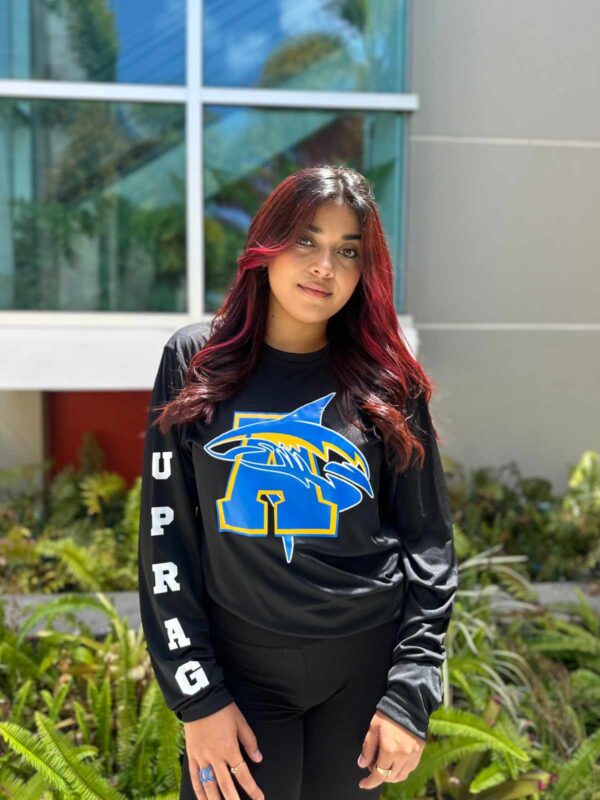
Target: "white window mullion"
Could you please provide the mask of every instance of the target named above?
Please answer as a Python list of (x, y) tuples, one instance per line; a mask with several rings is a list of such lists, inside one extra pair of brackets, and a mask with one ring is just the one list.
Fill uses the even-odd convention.
[(214, 87), (203, 87), (202, 98), (205, 103), (222, 105), (309, 109), (335, 109), (347, 111), (415, 111), (419, 108), (418, 95), (406, 93), (384, 93), (372, 92), (291, 90), (281, 89)]
[(202, 77), (202, 2), (198, 0), (187, 0), (186, 17), (186, 131), (185, 135), (186, 147), (186, 190), (187, 198), (186, 207), (187, 255), (186, 264), (188, 312), (193, 321), (199, 320), (204, 311), (204, 225), (203, 202), (203, 166), (202, 151), (203, 143), (201, 95)]
[(0, 79), (0, 97), (30, 99), (93, 100), (111, 102), (144, 102), (181, 103), (185, 101), (186, 90), (184, 86), (168, 85), (103, 83), (99, 82), (43, 80)]
[(186, 67), (188, 78), (187, 86), (142, 84), (128, 84), (73, 81), (0, 79), (0, 97), (31, 99), (68, 99), (95, 100), (111, 102), (151, 102), (174, 103), (190, 101), (193, 92), (200, 103), (222, 105), (310, 109), (314, 108), (365, 111), (413, 111), (418, 109), (418, 95), (405, 93), (339, 92), (253, 88), (202, 87), (201, 39), (202, 35), (201, 3), (196, 0), (188, 0), (188, 18), (194, 22), (187, 28), (186, 43), (187, 54)]

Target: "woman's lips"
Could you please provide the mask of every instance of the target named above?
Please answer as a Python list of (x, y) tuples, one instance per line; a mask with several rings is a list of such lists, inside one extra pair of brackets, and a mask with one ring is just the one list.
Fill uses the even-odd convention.
[(320, 298), (324, 298), (330, 296), (331, 293), (318, 291), (313, 289), (308, 288), (298, 283), (299, 288), (304, 292), (309, 295), (313, 297)]

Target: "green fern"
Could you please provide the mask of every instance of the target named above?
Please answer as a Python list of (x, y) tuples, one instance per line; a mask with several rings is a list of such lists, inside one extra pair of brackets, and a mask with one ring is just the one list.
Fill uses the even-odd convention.
[(491, 575), (496, 578), (499, 585), (513, 597), (523, 602), (537, 602), (537, 595), (530, 580), (522, 574), (511, 568), (499, 563), (491, 565), (490, 570)]
[(36, 679), (42, 672), (39, 665), (26, 653), (22, 649), (18, 647), (18, 640), (14, 643), (7, 639), (0, 643), (0, 663), (12, 682), (29, 678)]
[(135, 786), (142, 793), (152, 790), (177, 790), (180, 784), (180, 769), (179, 755), (183, 738), (183, 727), (177, 718), (167, 707), (157, 684), (153, 681), (143, 700), (129, 764), (119, 774), (119, 786)]
[(42, 541), (37, 544), (37, 550), (44, 556), (57, 558), (70, 576), (86, 591), (98, 591), (103, 587), (97, 576), (97, 563), (86, 547), (76, 545), (70, 538), (58, 541)]
[(92, 712), (94, 716), (96, 724), (96, 740), (100, 751), (108, 756), (111, 751), (112, 709), (112, 697), (109, 677), (105, 677), (100, 686), (100, 689), (90, 681), (89, 686)]
[[(510, 739), (520, 744), (523, 749), (530, 749), (531, 745), (527, 739), (518, 728), (516, 723), (508, 715), (504, 714), (499, 716), (495, 724), (496, 729), (503, 732)], [(507, 772), (509, 778), (515, 780), (520, 776), (523, 765), (522, 760), (514, 757), (514, 755), (506, 751), (496, 752), (491, 753), (491, 762), (502, 764)], [(523, 720), (519, 720), (520, 728)]]
[(162, 733), (159, 743), (157, 754), (157, 761), (160, 765), (161, 777), (163, 779), (165, 788), (172, 790), (176, 790), (181, 780), (180, 747), (183, 731), (182, 725), (174, 714), (166, 705), (162, 696), (157, 698), (159, 707), (158, 720)]
[(88, 715), (83, 705), (79, 701), (75, 700), (73, 702), (73, 708), (79, 731), (84, 743), (91, 744), (92, 739), (90, 729), (88, 723)]
[(592, 734), (587, 740), (583, 742), (569, 761), (561, 767), (560, 773), (552, 795), (553, 800), (572, 800), (574, 794), (586, 786), (596, 761), (600, 756), (600, 729)]
[(122, 521), (122, 525), (129, 539), (133, 540), (137, 538), (139, 529), (139, 522), (141, 498), (141, 491), (142, 483), (141, 476), (137, 476), (126, 496)]
[[(40, 774), (34, 774), (29, 779), (25, 780), (11, 772), (6, 767), (0, 770), (0, 796), (1, 800), (54, 800), (58, 793), (56, 792), (51, 796), (48, 788), (48, 784)], [(60, 798), (65, 797), (61, 792)]]
[(424, 790), (431, 779), (438, 774), (448, 770), (451, 765), (472, 754), (485, 751), (489, 749), (487, 742), (481, 741), (474, 741), (470, 738), (455, 736), (450, 739), (432, 742), (424, 749), (418, 767), (402, 782), (394, 785), (393, 794), (394, 800), (413, 800), (414, 796)]
[(589, 599), (584, 593), (579, 586), (575, 585), (574, 590), (579, 600), (578, 610), (583, 624), (594, 634), (600, 637), (600, 615), (592, 607)]
[(117, 747), (116, 762), (119, 770), (123, 769), (129, 761), (136, 734), (136, 717), (137, 713), (135, 685), (130, 678), (127, 670), (116, 679), (116, 707), (117, 729)]
[(9, 722), (0, 722), (0, 732), (6, 743), (39, 773), (44, 778), (48, 785), (62, 792), (66, 792), (69, 788), (69, 783), (65, 780), (62, 765), (55, 759), (48, 759), (48, 750), (43, 741), (36, 737), (28, 731), (15, 723)]
[(70, 648), (75, 649), (82, 646), (90, 650), (92, 655), (102, 653), (105, 649), (105, 643), (85, 635), (81, 633), (73, 634), (63, 631), (46, 629), (41, 629), (36, 634), (37, 639), (42, 640), (47, 644), (54, 646), (60, 649)]
[(145, 798), (142, 798), (142, 800), (179, 800), (180, 796), (179, 790), (175, 792), (170, 792), (167, 794), (162, 794), (158, 795), (154, 794)]
[(569, 632), (547, 631), (541, 633), (538, 638), (530, 643), (531, 647), (541, 652), (568, 657), (575, 655), (590, 655), (594, 657), (600, 657), (600, 639), (595, 635), (573, 625)]
[(13, 696), (12, 701), (11, 713), (10, 715), (13, 722), (19, 723), (22, 718), (24, 709), (29, 700), (34, 684), (32, 680), (28, 679), (17, 689)]
[(68, 675), (54, 695), (46, 690), (41, 690), (40, 695), (46, 704), (49, 713), (49, 717), (54, 723), (59, 720), (61, 711), (73, 682), (73, 675)]
[(135, 786), (137, 790), (141, 792), (148, 791), (160, 783), (159, 779), (154, 780), (156, 765), (153, 757), (156, 752), (156, 738), (161, 734), (155, 709), (157, 688), (153, 683), (149, 688), (144, 699), (141, 712), (138, 719), (135, 738), (131, 751), (129, 762), (123, 766), (118, 775), (118, 787)]
[(570, 681), (574, 692), (578, 697), (581, 704), (588, 704), (591, 708), (596, 707), (598, 710), (598, 715), (600, 715), (600, 674), (589, 669), (580, 668), (570, 672)]
[[(51, 721), (39, 712), (34, 712), (35, 719), (41, 740), (45, 746), (47, 761), (60, 767), (62, 773), (65, 777), (71, 791), (81, 800), (125, 800), (124, 796), (120, 793), (99, 775), (97, 770), (88, 765), (81, 763), (82, 748), (76, 749), (66, 736), (57, 730)], [(84, 748), (85, 754), (89, 753), (88, 748)]]
[(42, 620), (51, 621), (65, 614), (91, 609), (110, 614), (105, 601), (102, 600), (100, 594), (94, 597), (74, 593), (70, 593), (39, 605), (33, 610), (21, 624), (16, 640), (17, 645), (21, 644), (29, 631)]
[(462, 709), (454, 708), (446, 708), (442, 706), (435, 711), (430, 718), (429, 728), (434, 735), (460, 737), (485, 744), (488, 749), (507, 753), (524, 762), (530, 761), (530, 756), (501, 730), (496, 727), (491, 727), (478, 717)]
[(476, 794), (488, 789), (495, 787), (503, 783), (509, 777), (506, 773), (505, 769), (501, 764), (494, 762), (483, 768), (479, 772), (469, 785), (469, 790), (472, 794)]
[(89, 475), (81, 481), (80, 486), (84, 504), (89, 515), (103, 515), (107, 507), (121, 499), (125, 492), (126, 488), (126, 484), (124, 478), (117, 473), (105, 471)]

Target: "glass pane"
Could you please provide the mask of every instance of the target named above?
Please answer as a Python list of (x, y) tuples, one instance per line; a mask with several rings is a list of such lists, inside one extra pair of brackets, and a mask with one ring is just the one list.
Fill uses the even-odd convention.
[(0, 0), (0, 77), (7, 78), (166, 84), (183, 84), (185, 79), (185, 0), (37, 0)]
[(0, 308), (22, 310), (121, 311), (186, 311), (185, 250), (185, 189), (184, 108), (179, 105), (117, 103), (76, 101), (0, 99), (0, 152), (8, 155), (0, 163)]
[(252, 0), (228, 0), (204, 0), (204, 84), (212, 86), (280, 88), (311, 90), (404, 92), (405, 29), (405, 0)]
[(356, 112), (309, 110), (284, 110), (207, 106), (205, 112), (204, 152), (206, 311), (213, 312), (220, 305), (236, 271), (236, 258), (243, 249), (249, 224), (261, 203), (278, 183), (295, 170), (318, 163), (328, 163), (351, 166), (364, 174), (372, 184), (397, 272), (400, 272), (402, 201), (404, 118), (402, 114), (390, 112)]

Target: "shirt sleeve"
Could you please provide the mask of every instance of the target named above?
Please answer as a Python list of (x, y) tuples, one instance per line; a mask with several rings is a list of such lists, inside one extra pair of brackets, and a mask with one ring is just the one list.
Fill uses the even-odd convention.
[(429, 717), (443, 702), (442, 668), (446, 655), (444, 641), (453, 609), (458, 582), (458, 573), (447, 487), (428, 406), (422, 394), (416, 402), (410, 423), (425, 448), (425, 459), (421, 470), (416, 459), (406, 471), (391, 478), (390, 504), (393, 524), (397, 529), (401, 547), (401, 561), (405, 577), (403, 610), (400, 618), (386, 692), (377, 705), (378, 709), (426, 741)]
[(174, 398), (182, 386), (185, 366), (173, 348), (168, 343), (164, 348), (151, 396), (144, 447), (138, 549), (139, 602), (142, 626), (153, 671), (168, 706), (181, 721), (188, 722), (207, 716), (234, 701), (226, 686), (222, 668), (216, 661), (210, 640), (208, 619), (203, 606), (204, 585), (200, 541), (202, 525), (192, 458), (189, 445), (184, 444), (183, 425), (173, 425), (165, 435), (151, 423), (160, 413), (153, 408)]

